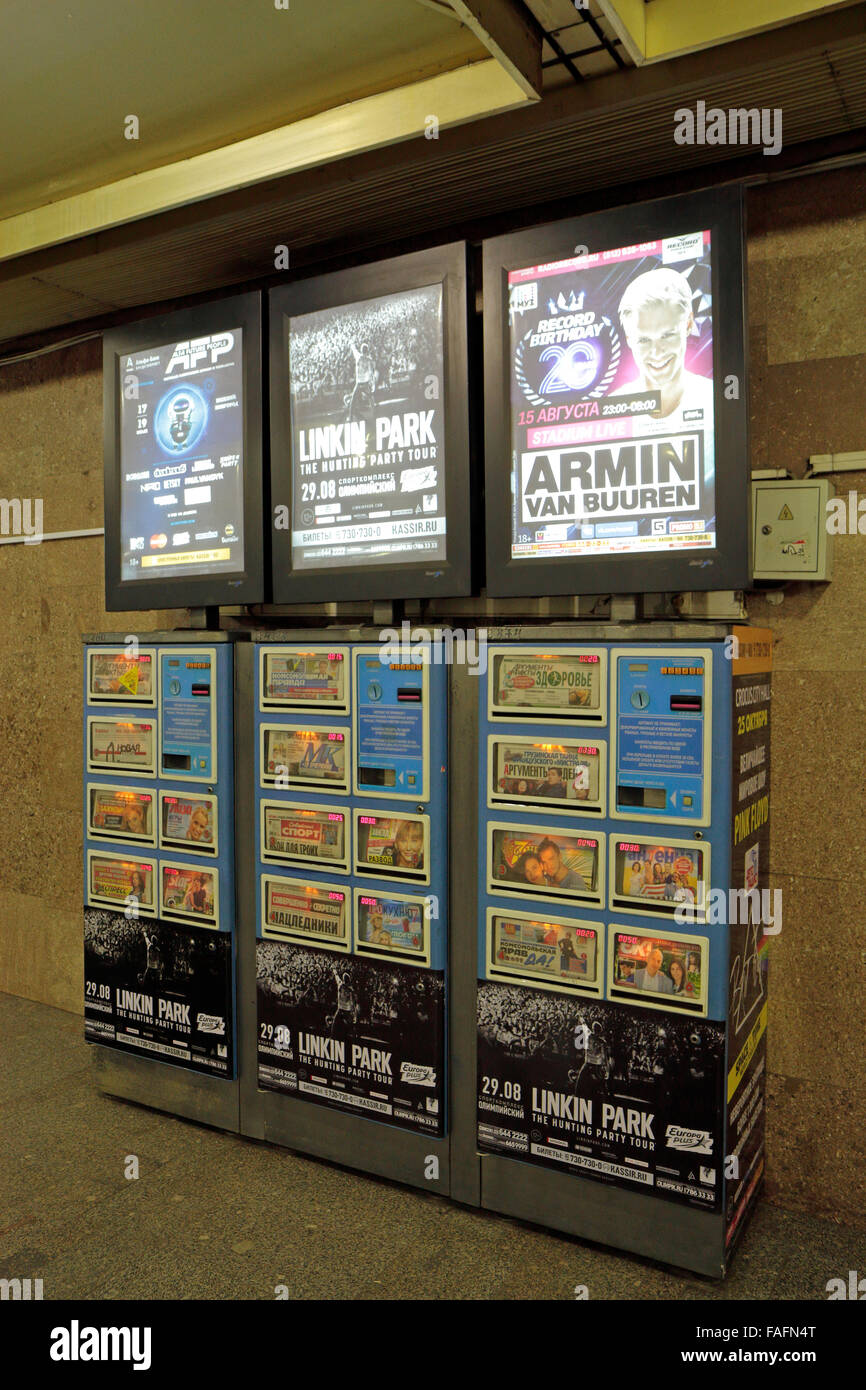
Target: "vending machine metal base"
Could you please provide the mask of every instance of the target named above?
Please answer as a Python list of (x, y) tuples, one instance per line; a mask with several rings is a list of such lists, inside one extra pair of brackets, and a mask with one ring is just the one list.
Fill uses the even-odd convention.
[(91, 1049), (91, 1066), (95, 1084), (102, 1093), (226, 1131), (236, 1132), (240, 1129), (238, 1083), (192, 1073), (146, 1057), (128, 1056), (96, 1043)]
[(235, 985), (234, 662), (236, 633), (197, 631), (87, 634), (84, 639), (85, 1037), (91, 1045), (94, 1079), (101, 1092), (230, 1131), (239, 1130)]
[[(477, 1188), (477, 1157), (471, 1149), (465, 1174), (455, 1174), (452, 1155), (455, 1127), (454, 1029), (463, 1019), (464, 1052), (472, 1047), (472, 939), (456, 940), (448, 893), (448, 672), (421, 649), (383, 652), (383, 634), (375, 628), (255, 632), (251, 646), (237, 650), (240, 700), (250, 716), (238, 722), (238, 765), (248, 770), (238, 789), (238, 823), (247, 829), (238, 847), (239, 901), (242, 905), (239, 992), (241, 1027), (241, 1129), (244, 1134), (432, 1192), (472, 1200)], [(473, 1123), (464, 1104), (463, 1123)]]
[(453, 695), (474, 685), (475, 732), (453, 773), (452, 806), (479, 806), (478, 835), (454, 837), (451, 872), (458, 882), (477, 884), (475, 1143), (480, 1156), (481, 1206), (712, 1277), (722, 1277), (763, 1181), (768, 937), (777, 929), (768, 915), (770, 642), (768, 632), (724, 626), (657, 623), (643, 626), (563, 625), (490, 630), (485, 678), (454, 668)]

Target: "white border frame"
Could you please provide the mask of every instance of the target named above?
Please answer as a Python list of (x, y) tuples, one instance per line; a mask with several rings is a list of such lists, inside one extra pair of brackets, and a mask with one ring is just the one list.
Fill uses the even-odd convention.
[[(661, 910), (651, 905), (658, 900), (650, 899), (627, 898), (625, 894), (619, 895), (616, 886), (616, 847), (618, 841), (627, 839), (644, 847), (663, 847), (701, 853), (704, 857), (703, 897), (698, 897), (692, 908), (692, 921), (705, 922), (708, 897), (711, 887), (711, 848), (708, 840), (676, 840), (662, 835), (652, 836), (644, 834), (629, 835), (625, 832), (621, 835), (609, 834), (608, 901), (610, 911), (640, 916), (661, 922), (674, 920), (675, 907), (684, 905), (675, 903), (670, 910)], [(625, 905), (643, 903), (641, 907)]]
[[(196, 790), (186, 791), (172, 787), (159, 789), (159, 817), (158, 832), (160, 849), (167, 849), (202, 856), (212, 860), (218, 856), (219, 826), (219, 799), (218, 794)], [(213, 806), (213, 818), (214, 836), (213, 841), (204, 848), (200, 848), (200, 842), (190, 841), (178, 842), (166, 840), (163, 835), (163, 801), (170, 796), (181, 800), (186, 799), (211, 802)]]
[[(430, 847), (431, 833), (431, 818), (428, 813), (410, 812), (398, 806), (389, 811), (386, 807), (356, 807), (352, 809), (353, 828), (353, 873), (367, 878), (407, 884), (429, 885), (431, 881)], [(362, 815), (372, 816), (379, 819), (422, 821), (424, 833), (424, 873), (413, 876), (411, 871), (402, 870), (398, 872), (383, 865), (371, 865), (359, 857), (360, 837), (359, 820)]]
[[(351, 952), (353, 934), (352, 907), (352, 892), (350, 884), (312, 881), (287, 875), (283, 876), (263, 873), (261, 877), (261, 940), (294, 944), (311, 945), (344, 955)], [(277, 935), (267, 924), (267, 883), (293, 886), (301, 892), (311, 888), (316, 890), (338, 892), (343, 896), (343, 935), (339, 942), (313, 933), (307, 934), (295, 928)]]
[(558, 745), (579, 747), (594, 744), (598, 750), (598, 766), (599, 796), (597, 802), (571, 801), (565, 798), (542, 798), (526, 800), (516, 795), (493, 793), (492, 784), (496, 774), (495, 745), (508, 742), (535, 745), (547, 741), (544, 737), (526, 738), (521, 735), (508, 735), (501, 731), (487, 735), (487, 807), (494, 809), (524, 809), (528, 812), (550, 813), (552, 808), (558, 812), (564, 810), (570, 815), (605, 816), (608, 751), (606, 739), (582, 740), (570, 738), (557, 738), (550, 740)]
[(91, 906), (110, 909), (125, 915), (127, 910), (131, 905), (125, 900), (108, 899), (95, 897), (91, 889), (91, 864), (94, 859), (100, 859), (124, 862), (133, 862), (150, 866), (153, 895), (153, 903), (149, 905), (138, 902), (135, 913), (130, 914), (132, 920), (135, 916), (153, 918), (157, 918), (160, 898), (159, 883), (159, 862), (157, 858), (146, 855), (130, 856), (87, 848), (86, 855), (85, 903)]
[[(349, 795), (351, 784), (350, 768), (352, 748), (351, 730), (346, 726), (335, 724), (318, 724), (302, 722), (263, 722), (259, 725), (259, 786), (265, 790), (285, 793), (298, 792), (318, 793), (322, 795)], [(266, 749), (266, 734), (267, 730), (337, 733), (342, 734), (344, 749), (344, 777), (342, 782), (317, 778), (304, 779), (288, 775), (288, 786), (277, 786), (276, 775), (271, 776), (265, 772)]]
[[(396, 961), (430, 967), (432, 940), (432, 921), (429, 898), (402, 893), (384, 892), (356, 886), (353, 891), (353, 910), (352, 933), (353, 952), (359, 957), (377, 959), (392, 964)], [(423, 950), (417, 951), (394, 948), (389, 951), (385, 948), (373, 946), (359, 938), (360, 912), (359, 902), (361, 897), (371, 897), (386, 900), (392, 900), (421, 906), (423, 929)]]
[[(86, 823), (85, 830), (87, 839), (126, 845), (143, 845), (153, 848), (157, 848), (159, 828), (158, 823), (158, 797), (155, 789), (139, 786), (126, 787), (85, 780), (86, 812)], [(153, 824), (153, 837), (111, 833), (93, 828), (92, 815), (91, 791), (106, 791), (115, 795), (127, 792), (136, 796), (149, 794), (151, 799), (151, 816)]]
[[(264, 713), (283, 710), (348, 714), (350, 709), (352, 681), (351, 653), (349, 648), (341, 645), (328, 646), (320, 643), (302, 644), (280, 644), (262, 643), (259, 652), (259, 687), (258, 710)], [(272, 656), (293, 654), (314, 655), (320, 653), (340, 653), (344, 662), (343, 699), (339, 701), (311, 701), (287, 699), (266, 699), (264, 694), (267, 659)]]
[[(166, 646), (159, 650), (159, 739), (158, 770), (160, 778), (172, 781), (195, 782), (216, 785), (218, 778), (218, 713), (217, 709), (218, 695), (217, 647), (202, 647)], [(163, 681), (163, 662), (179, 657), (204, 659), (208, 656), (211, 660), (210, 733), (210, 753), (211, 769), (207, 774), (196, 773), (190, 770), (166, 770), (163, 765), (163, 741), (165, 718), (162, 695)]]
[[(485, 951), (485, 978), (499, 982), (516, 982), (547, 991), (565, 994), (569, 996), (584, 995), (603, 997), (605, 984), (606, 940), (605, 924), (584, 919), (557, 917), (548, 913), (532, 914), (523, 910), (511, 912), (499, 907), (487, 907), (486, 914)], [(495, 935), (494, 920), (498, 917), (532, 922), (541, 920), (552, 925), (573, 928), (590, 928), (596, 935), (596, 973), (592, 982), (576, 980), (574, 985), (563, 984), (541, 975), (537, 975), (506, 967), (497, 968), (492, 964)]]
[(149, 770), (143, 770), (115, 765), (108, 767), (101, 764), (94, 764), (91, 759), (92, 741), (92, 726), (97, 723), (132, 724), (140, 724), (146, 722), (145, 717), (132, 720), (112, 719), (100, 714), (86, 716), (86, 771), (103, 775), (115, 775), (122, 778), (133, 777), (155, 780), (157, 776), (157, 765), (160, 722), (155, 714), (150, 719), (152, 733), (151, 763)]
[[(643, 645), (612, 647), (610, 651), (611, 674), (609, 803), (608, 817), (613, 820), (701, 827), (709, 826), (711, 819), (712, 793), (712, 758), (714, 653), (712, 648), (706, 647), (671, 644), (659, 644), (651, 647)], [(703, 804), (700, 817), (648, 814), (635, 807), (619, 812), (616, 805), (617, 765), (618, 702), (617, 662), (621, 658), (668, 658), (675, 664), (684, 664), (696, 657), (704, 660), (703, 746)], [(676, 718), (672, 711), (662, 711), (661, 717)]]
[(132, 706), (139, 708), (157, 708), (159, 693), (158, 685), (159, 677), (158, 655), (156, 647), (138, 646), (138, 657), (150, 655), (152, 663), (152, 682), (154, 689), (152, 699), (129, 694), (124, 699), (116, 695), (103, 695), (94, 693), (92, 679), (92, 661), (95, 656), (104, 655), (121, 655), (128, 660), (136, 660), (127, 656), (125, 647), (118, 645), (89, 645), (86, 651), (87, 703), (92, 706), (108, 705), (125, 707)]
[[(349, 805), (329, 805), (268, 799), (263, 797), (260, 801), (260, 858), (263, 863), (278, 866), (298, 866), (318, 872), (347, 874), (351, 872), (352, 858), (351, 813)], [(317, 814), (339, 814), (343, 817), (344, 839), (344, 855), (343, 859), (291, 858), (268, 851), (266, 844), (266, 810), (277, 808), (289, 812), (298, 811)]]
[[(509, 822), (488, 820), (486, 827), (486, 890), (491, 895), (548, 902), (554, 905), (572, 903), (604, 909), (606, 880), (606, 835), (593, 824), (589, 827), (577, 826), (555, 826), (533, 823), (528, 826), (519, 821)], [(504, 882), (493, 878), (493, 854), (494, 832), (502, 829), (513, 834), (523, 831), (542, 840), (546, 836), (570, 839), (581, 837), (598, 841), (597, 868), (598, 883), (596, 889), (588, 892), (565, 890), (558, 892), (547, 885), (541, 890), (521, 886), (511, 881)]]
[[(425, 803), (430, 799), (430, 753), (431, 731), (430, 692), (430, 659), (422, 663), (422, 786), (416, 790), (402, 793), (392, 789), (378, 791), (359, 786), (356, 760), (360, 755), (358, 725), (360, 702), (358, 697), (359, 675), (358, 659), (365, 656), (375, 656), (380, 660), (383, 645), (355, 646), (352, 655), (352, 727), (354, 755), (352, 763), (352, 791), (355, 796), (368, 798)], [(410, 645), (424, 646), (428, 656), (432, 658), (433, 643), (420, 640), (413, 644), (410, 631)]]
[[(710, 969), (710, 940), (708, 936), (696, 933), (688, 935), (678, 932), (654, 932), (626, 924), (608, 922), (607, 927), (606, 997), (612, 1002), (656, 1009), (666, 1013), (689, 1017), (704, 1018), (708, 1016)], [(699, 1008), (663, 1002), (660, 1000), (676, 998), (681, 996), (660, 996), (654, 993), (646, 993), (615, 984), (613, 978), (615, 936), (619, 932), (650, 940), (681, 941), (685, 947), (699, 945), (702, 949), (701, 973), (702, 985), (702, 999)]]
[[(161, 919), (170, 922), (185, 922), (211, 929), (219, 930), (220, 917), (219, 896), (219, 869), (217, 864), (212, 861), (205, 863), (200, 862), (192, 863), (159, 858), (159, 914)], [(163, 893), (163, 869), (171, 867), (193, 874), (212, 874), (214, 886), (212, 917), (165, 907)]]
[[(559, 646), (555, 640), (542, 647), (518, 643), (488, 647), (487, 690), (487, 719), (491, 724), (528, 722), (533, 725), (540, 723), (556, 724), (571, 728), (581, 727), (604, 729), (608, 723), (609, 684), (608, 679), (608, 650), (600, 645), (584, 644)], [(545, 656), (574, 657), (585, 653), (598, 656), (600, 691), (599, 715), (596, 719), (571, 713), (568, 709), (550, 708), (534, 710), (528, 707), (507, 709), (494, 703), (493, 694), (496, 658), (500, 656), (537, 660)]]

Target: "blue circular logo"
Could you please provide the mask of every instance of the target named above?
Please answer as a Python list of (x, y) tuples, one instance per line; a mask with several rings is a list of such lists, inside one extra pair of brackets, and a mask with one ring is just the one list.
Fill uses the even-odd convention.
[(208, 421), (209, 409), (205, 396), (197, 386), (188, 384), (179, 384), (163, 396), (156, 409), (154, 420), (154, 433), (158, 443), (164, 452), (172, 456), (181, 456), (190, 452), (200, 440)]

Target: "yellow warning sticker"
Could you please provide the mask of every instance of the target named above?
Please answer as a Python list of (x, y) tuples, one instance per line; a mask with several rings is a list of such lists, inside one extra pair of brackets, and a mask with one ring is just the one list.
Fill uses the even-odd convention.
[(137, 663), (133, 663), (120, 678), (118, 683), (121, 688), (125, 688), (133, 695), (137, 694), (138, 690), (138, 681), (139, 673)]
[(784, 504), (782, 509), (779, 514), (779, 521), (789, 521), (794, 519), (793, 514), (788, 504)]

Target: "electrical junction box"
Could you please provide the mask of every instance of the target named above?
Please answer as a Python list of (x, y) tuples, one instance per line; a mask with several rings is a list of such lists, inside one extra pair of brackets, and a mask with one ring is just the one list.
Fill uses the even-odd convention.
[(753, 548), (754, 562), (753, 576), (754, 580), (778, 580), (791, 579), (826, 581), (831, 578), (833, 537), (827, 532), (827, 503), (836, 492), (828, 478), (814, 478), (800, 481), (752, 479)]

